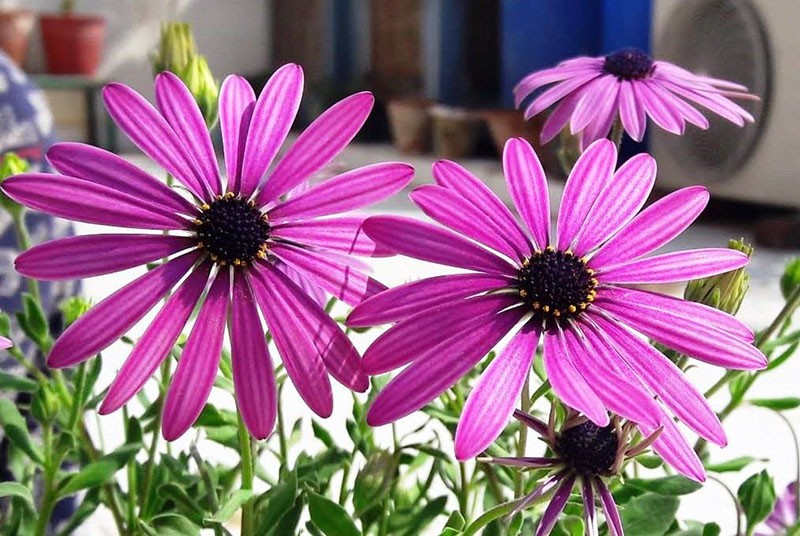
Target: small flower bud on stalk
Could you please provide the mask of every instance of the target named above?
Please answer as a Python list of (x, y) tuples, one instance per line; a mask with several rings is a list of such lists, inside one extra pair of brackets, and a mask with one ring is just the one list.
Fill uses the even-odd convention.
[(190, 24), (170, 21), (162, 26), (161, 38), (158, 50), (152, 57), (152, 63), (154, 74), (166, 71), (170, 71), (180, 78), (188, 88), (199, 106), (207, 126), (210, 130), (216, 124), (218, 113), (217, 101), (219, 92), (219, 87), (204, 57), (198, 53), (192, 33)]
[[(737, 313), (744, 298), (749, 288), (749, 275), (744, 267), (718, 275), (691, 281), (687, 285), (684, 295), (685, 299), (710, 306), (733, 315)], [(742, 240), (730, 240), (728, 248), (740, 251), (751, 257), (753, 252), (753, 247)]]
[(782, 296), (787, 300), (797, 288), (800, 284), (800, 257), (796, 257), (787, 263), (783, 275), (781, 276), (780, 285)]

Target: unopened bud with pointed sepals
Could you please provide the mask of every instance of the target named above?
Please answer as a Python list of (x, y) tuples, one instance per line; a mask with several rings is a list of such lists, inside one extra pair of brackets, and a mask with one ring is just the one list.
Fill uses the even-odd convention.
[(204, 57), (199, 55), (195, 55), (190, 60), (185, 70), (181, 73), (177, 73), (189, 89), (198, 104), (207, 126), (210, 130), (215, 125), (218, 117), (218, 105), (219, 87)]
[(789, 261), (786, 266), (780, 281), (780, 286), (783, 297), (787, 300), (800, 285), (800, 257), (796, 257)]
[[(12, 152), (8, 152), (3, 155), (2, 163), (0, 163), (0, 186), (5, 179), (11, 176), (19, 174), (27, 171), (29, 167), (28, 162)], [(23, 209), (22, 206), (11, 199), (0, 190), (0, 206), (15, 218), (19, 217)]]
[[(684, 296), (688, 300), (704, 304), (731, 314), (737, 313), (748, 290), (750, 278), (745, 266), (735, 270), (714, 276), (691, 281), (687, 285)], [(753, 247), (741, 240), (731, 240), (728, 245), (729, 248), (745, 253), (748, 257), (752, 256)]]

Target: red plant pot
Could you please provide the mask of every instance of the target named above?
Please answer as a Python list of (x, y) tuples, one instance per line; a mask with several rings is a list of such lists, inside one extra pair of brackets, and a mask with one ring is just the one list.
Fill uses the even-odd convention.
[(40, 20), (47, 72), (51, 74), (77, 74), (93, 76), (96, 72), (100, 63), (104, 43), (106, 22), (102, 17), (70, 15), (41, 15)]
[(36, 19), (34, 11), (24, 10), (2, 10), (0, 13), (0, 47), (19, 67), (23, 66), (27, 54), (30, 37)]

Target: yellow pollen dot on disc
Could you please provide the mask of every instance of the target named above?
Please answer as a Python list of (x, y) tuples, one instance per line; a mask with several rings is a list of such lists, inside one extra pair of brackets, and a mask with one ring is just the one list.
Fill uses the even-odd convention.
[(201, 204), (201, 208), (203, 211), (207, 211), (211, 208), (209, 204), (203, 204), (202, 206)]
[(530, 260), (527, 258), (523, 260), (522, 265), (524, 267), (529, 267), (530, 265)]
[(229, 199), (235, 197), (235, 194), (232, 192), (227, 192), (224, 197), (229, 198)]
[(571, 249), (568, 249), (564, 251), (564, 255), (567, 257), (572, 257), (573, 255), (573, 253)]
[(199, 226), (203, 224), (202, 220), (198, 219), (194, 219), (193, 222), (193, 223), (195, 226)]
[(594, 276), (596, 273), (595, 269), (587, 268), (587, 274), (590, 276)]
[(537, 301), (533, 303), (532, 306), (533, 309), (536, 310), (540, 309), (541, 305), (538, 301)]
[(589, 294), (586, 298), (586, 301), (590, 303), (594, 301), (595, 300), (595, 296), (593, 294)]
[(598, 285), (598, 280), (595, 278), (591, 278), (590, 281), (590, 283), (594, 286)]
[(519, 293), (522, 298), (526, 298), (528, 294), (526, 290), (525, 289), (521, 289), (520, 288)]
[(548, 313), (550, 311), (550, 307), (549, 305), (545, 305), (542, 307), (542, 311), (546, 313)]
[(574, 305), (569, 305), (568, 309), (569, 313), (575, 313), (577, 310), (576, 306)]
[(561, 316), (561, 314), (560, 310), (557, 309), (552, 312), (553, 316), (557, 318)]
[(546, 247), (546, 251), (551, 252), (555, 252), (555, 248), (551, 245), (549, 245)]
[(255, 203), (251, 200), (250, 202), (249, 200), (247, 204), (249, 208), (253, 208), (255, 207)]
[(205, 246), (203, 242), (201, 241), (200, 241), (195, 245), (199, 248), (204, 248)]
[(588, 304), (584, 302), (583, 302), (579, 304), (579, 308), (582, 310), (585, 310), (588, 306)]

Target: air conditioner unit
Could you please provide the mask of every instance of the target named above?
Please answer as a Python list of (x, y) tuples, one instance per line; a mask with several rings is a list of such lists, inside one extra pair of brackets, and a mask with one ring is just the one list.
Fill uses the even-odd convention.
[(676, 188), (691, 184), (706, 184), (715, 196), (771, 204), (800, 207), (800, 64), (797, 56), (800, 51), (800, 0), (655, 0), (654, 5), (653, 57), (673, 62), (691, 71), (742, 83), (761, 98), (761, 102), (741, 103), (756, 117), (756, 122), (741, 129), (709, 112), (710, 128), (704, 131), (687, 124), (685, 136), (676, 136), (654, 128), (650, 129), (652, 151), (659, 164), (659, 185)]

